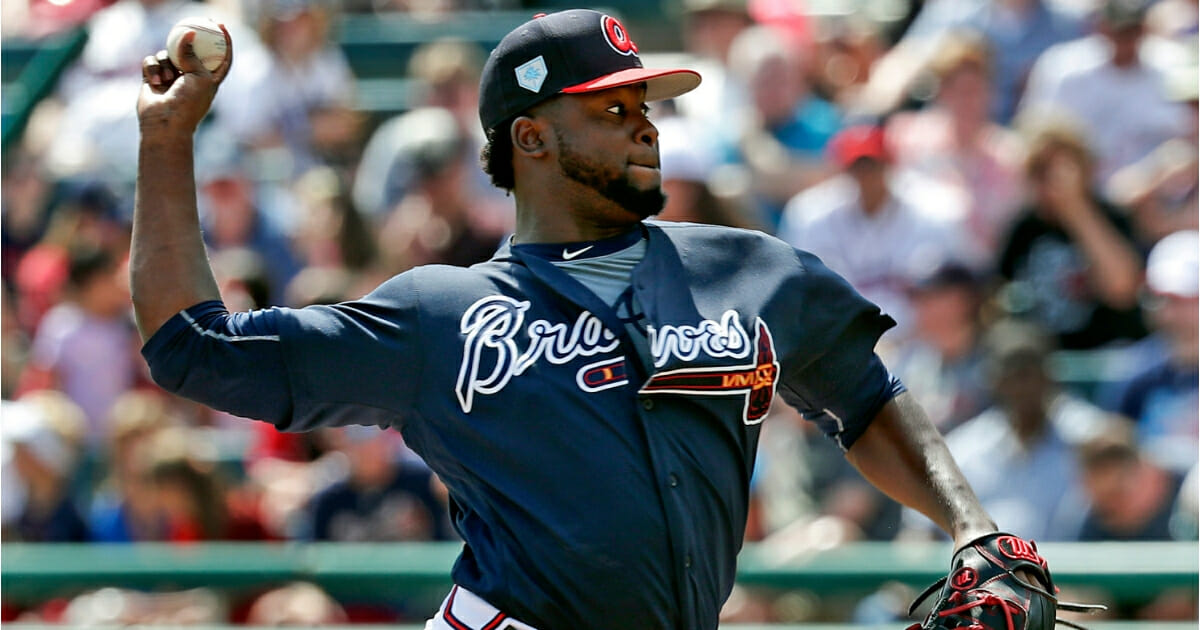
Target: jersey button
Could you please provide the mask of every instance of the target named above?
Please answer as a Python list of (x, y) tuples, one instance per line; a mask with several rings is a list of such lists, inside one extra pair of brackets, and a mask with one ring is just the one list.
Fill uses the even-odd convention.
[(669, 475), (668, 480), (669, 486), (673, 488), (679, 486), (679, 480), (677, 476), (673, 473)]
[(685, 569), (690, 569), (692, 565), (692, 557), (690, 553), (685, 555), (684, 563)]
[(642, 403), (641, 402), (643, 408), (648, 411), (653, 409), (655, 405), (653, 400), (649, 398), (643, 398)]

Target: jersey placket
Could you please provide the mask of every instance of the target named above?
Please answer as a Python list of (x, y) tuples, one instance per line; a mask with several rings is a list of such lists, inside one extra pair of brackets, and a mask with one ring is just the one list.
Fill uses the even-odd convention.
[[(672, 571), (680, 617), (677, 622), (680, 628), (700, 627), (693, 612), (696, 608), (695, 586), (691, 574), (695, 560), (691, 550), (695, 548), (695, 535), (688, 535), (688, 516), (680, 511), (680, 501), (673, 496), (679, 493), (682, 481), (679, 473), (671, 470), (663, 463), (671, 458), (663, 456), (664, 447), (655, 440), (651, 423), (656, 422), (655, 409), (660, 402), (649, 396), (637, 396), (634, 410), (637, 415), (652, 474), (660, 482), (658, 496), (663, 512), (671, 547)], [(630, 393), (634, 394), (648, 379), (648, 367), (643, 365), (635, 344), (615, 310), (601, 300), (591, 290), (562, 270), (540, 258), (514, 251), (513, 255), (524, 264), (539, 281), (561, 297), (589, 311), (603, 321), (606, 327), (619, 337), (626, 362), (630, 367)], [(635, 280), (635, 297), (645, 289), (644, 281), (640, 288)], [(647, 261), (643, 261), (634, 270), (635, 279)], [(652, 316), (642, 300), (645, 315), (652, 320)]]

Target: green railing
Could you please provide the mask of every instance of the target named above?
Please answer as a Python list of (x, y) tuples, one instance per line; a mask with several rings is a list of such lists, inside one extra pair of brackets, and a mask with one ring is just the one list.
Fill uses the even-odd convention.
[[(449, 572), (461, 546), (456, 543), (359, 544), (340, 543), (213, 543), (186, 545), (150, 544), (67, 545), (7, 544), (0, 546), (0, 592), (7, 603), (23, 603), (64, 596), (107, 585), (148, 590), (175, 590), (200, 587), (251, 591), (299, 579), (316, 583), (338, 598), (349, 597), (362, 601), (404, 599), (434, 607), (450, 585)], [(946, 544), (859, 543), (783, 560), (778, 552), (749, 544), (739, 560), (738, 581), (745, 586), (774, 589), (804, 589), (820, 595), (868, 593), (889, 580), (922, 587), (946, 573), (949, 551)], [(1200, 545), (1194, 542), (1168, 543), (1050, 543), (1040, 546), (1060, 586), (1095, 587), (1108, 591), (1119, 601), (1140, 601), (1177, 586), (1194, 590), (1200, 579), (1198, 564)]]

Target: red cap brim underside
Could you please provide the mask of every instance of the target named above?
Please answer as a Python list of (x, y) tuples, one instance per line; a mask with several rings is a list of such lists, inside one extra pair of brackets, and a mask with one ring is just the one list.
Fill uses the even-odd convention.
[(683, 69), (630, 68), (597, 78), (587, 82), (564, 88), (562, 93), (585, 93), (640, 83), (646, 83), (645, 101), (650, 102), (677, 97), (697, 87), (701, 81), (700, 75), (695, 71)]

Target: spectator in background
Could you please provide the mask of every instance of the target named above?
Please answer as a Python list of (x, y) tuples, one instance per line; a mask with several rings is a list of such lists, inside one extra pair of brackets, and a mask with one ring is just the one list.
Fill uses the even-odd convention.
[(47, 311), (63, 300), (69, 273), (71, 249), (99, 248), (119, 254), (127, 251), (129, 240), (129, 226), (118, 217), (118, 201), (106, 185), (93, 183), (57, 185), (53, 199), (47, 210), (48, 220), (43, 230), (37, 233), (37, 242), (13, 259), (15, 272), (12, 278), (20, 298), (18, 316), (22, 326), (29, 332), (34, 331)]
[(839, 175), (796, 196), (787, 205), (779, 236), (794, 246), (816, 254), (832, 269), (840, 274), (865, 296), (895, 318), (899, 325), (892, 338), (907, 335), (913, 322), (906, 291), (914, 279), (945, 262), (962, 258), (959, 248), (963, 241), (957, 222), (934, 214), (923, 201), (914, 200), (915, 186), (901, 185), (892, 172), (892, 153), (887, 146), (883, 130), (875, 126), (855, 126), (843, 130), (830, 143), (829, 152), (832, 162), (842, 171)]
[(812, 28), (810, 36), (814, 38), (813, 62), (808, 64), (810, 80), (816, 92), (824, 95), (842, 111), (853, 114), (861, 92), (868, 85), (874, 64), (884, 55), (889, 45), (887, 27), (874, 17), (858, 13), (823, 15)]
[(37, 403), (4, 401), (2, 406), (3, 422), (2, 439), (4, 502), (2, 538), (4, 542), (85, 542), (88, 538), (87, 527), (72, 500), (69, 486), (79, 457), (69, 435), (73, 430), (82, 433), (82, 426), (71, 427), (67, 425), (72, 419), (62, 416), (55, 421)]
[(305, 582), (295, 582), (269, 591), (256, 598), (250, 606), (246, 621), (247, 625), (278, 627), (283, 626), (321, 627), (347, 623), (349, 619), (346, 612), (340, 604), (318, 586)]
[(4, 348), (0, 356), (0, 399), (9, 400), (15, 396), (20, 378), (28, 358), (30, 339), (20, 325), (17, 316), (15, 299), (7, 284), (0, 285), (0, 347)]
[(270, 76), (264, 69), (270, 62), (255, 32), (234, 15), (223, 11), (215, 4), (182, 0), (120, 0), (94, 14), (88, 22), (89, 40), (76, 62), (60, 78), (54, 98), (38, 106), (57, 111), (58, 123), (46, 156), (46, 164), (53, 177), (86, 180), (96, 179), (122, 185), (122, 197), (131, 192), (138, 152), (136, 115), (128, 103), (136, 100), (141, 79), (141, 60), (161, 49), (173, 24), (186, 16), (208, 16), (225, 25), (236, 43), (238, 60), (223, 83), (222, 94), (215, 99), (210, 123), (232, 137), (250, 137), (265, 126), (262, 116), (268, 111), (262, 100), (277, 87), (266, 87)]
[[(1040, 541), (1073, 540), (1080, 528), (1086, 506), (1074, 453), (1077, 445), (1102, 431), (1109, 417), (1092, 405), (1060, 391), (1048, 373), (1046, 363), (1052, 340), (1031, 323), (1006, 320), (997, 323), (985, 334), (986, 368), (996, 404), (946, 435), (947, 446), (986, 509), (1016, 535)], [(921, 531), (933, 532), (932, 525), (917, 513), (906, 510), (906, 518)]]
[(410, 155), (413, 179), (405, 195), (398, 200), (380, 226), (377, 245), (386, 273), (395, 274), (418, 265), (436, 263), (466, 266), (489, 259), (497, 250), (505, 231), (479, 214), (487, 204), (476, 204), (463, 158), (471, 145), (447, 110), (435, 108), (424, 108), (410, 113), (409, 122), (421, 132), (411, 140)]
[(168, 428), (159, 432), (143, 445), (143, 450), (136, 456), (150, 458), (149, 470), (153, 485), (153, 494), (166, 524), (166, 540), (178, 543), (221, 540), (264, 540), (269, 538), (267, 531), (254, 514), (231, 507), (223, 481), (211, 464), (202, 464), (190, 450), (194, 449), (193, 438), (185, 428)]
[(34, 338), (30, 358), (22, 378), (21, 391), (51, 388), (60, 389), (82, 408), (87, 419), (89, 444), (102, 445), (107, 428), (103, 425), (109, 409), (118, 397), (137, 383), (142, 374), (141, 361), (137, 354), (138, 342), (129, 314), (129, 292), (126, 268), (110, 251), (83, 245), (70, 251), (66, 300), (51, 309), (41, 321)]
[(352, 205), (348, 190), (335, 170), (328, 167), (318, 167), (307, 172), (292, 186), (303, 217), (293, 237), (294, 248), (309, 267), (343, 269), (362, 273), (375, 263), (377, 257), (370, 226), (360, 212)]
[(972, 267), (978, 271), (991, 272), (1004, 238), (1020, 206), (1023, 192), (1021, 169), (1023, 148), (1017, 135), (989, 118), (994, 97), (992, 80), (992, 55), (985, 40), (972, 32), (948, 34), (930, 63), (937, 82), (936, 95), (925, 109), (912, 113), (901, 112), (889, 120), (888, 131), (899, 166), (917, 171), (942, 183), (962, 198), (965, 209), (964, 231), (969, 240), (965, 249)]
[(68, 602), (55, 621), (66, 626), (81, 628), (112, 627), (184, 627), (220, 625), (228, 619), (229, 604), (224, 593), (208, 588), (195, 588), (183, 591), (147, 592), (126, 588), (107, 587), (77, 595)]
[(224, 302), (242, 310), (253, 310), (271, 307), (272, 288), (264, 257), (256, 251), (247, 247), (230, 247), (214, 252), (211, 257), (214, 274)]
[(684, 50), (700, 58), (725, 64), (729, 57), (729, 52), (733, 42), (740, 32), (753, 24), (748, 12), (746, 0), (684, 0), (682, 4), (683, 12), (683, 32), (682, 36)]
[(1133, 245), (1132, 229), (1126, 215), (1092, 191), (1093, 157), (1082, 137), (1070, 127), (1052, 121), (1033, 132), (1025, 169), (1030, 189), (1030, 203), (1021, 212), (1002, 249), (997, 270), (1009, 283), (1004, 292), (1009, 311), (1031, 319), (1057, 336), (1059, 346), (1068, 349), (1092, 349), (1117, 340), (1137, 339), (1145, 334), (1137, 302), (1142, 270), (1142, 258)]
[(133, 391), (123, 395), (114, 403), (109, 416), (109, 441), (103, 460), (107, 465), (107, 477), (98, 484), (88, 517), (92, 538), (96, 542), (132, 542), (165, 540), (167, 536), (167, 523), (156, 499), (151, 471), (152, 458), (148, 456), (148, 450), (159, 432), (179, 424), (162, 395), (146, 391)]
[[(1107, 193), (1113, 200), (1130, 209), (1138, 241), (1147, 250), (1160, 239), (1176, 231), (1197, 229), (1200, 225), (1200, 139), (1198, 135), (1200, 96), (1200, 73), (1197, 62), (1194, 58), (1188, 65), (1168, 70), (1166, 91), (1171, 100), (1185, 105), (1188, 111), (1186, 133), (1160, 145), (1144, 158), (1118, 171), (1107, 183)], [(1193, 55), (1198, 55), (1194, 39), (1192, 45)]]
[(982, 339), (985, 328), (981, 311), (986, 294), (986, 278), (973, 273), (964, 265), (953, 262), (941, 266), (915, 283), (909, 291), (913, 312), (913, 337), (897, 348), (894, 359), (888, 361), (894, 371), (925, 409), (933, 422), (944, 433), (981, 413), (992, 403), (991, 388), (985, 373)]
[[(358, 211), (377, 224), (413, 189), (417, 175), (414, 159), (431, 131), (424, 128), (432, 116), (426, 110), (439, 109), (450, 112), (460, 135), (467, 139), (468, 147), (460, 155), (470, 196), (475, 197), (477, 218), (482, 224), (501, 232), (511, 230), (514, 217), (512, 203), (502, 191), (491, 185), (490, 179), (479, 167), (479, 156), (485, 141), (478, 119), (478, 94), (480, 74), (485, 58), (484, 51), (475, 43), (446, 37), (421, 45), (409, 59), (408, 74), (417, 84), (413, 91), (420, 96), (409, 111), (387, 120), (376, 129), (365, 146), (353, 183), (353, 199)], [(441, 127), (433, 127), (439, 134)]]
[(261, 153), (269, 152), (269, 158), (286, 162), (277, 166), (291, 180), (318, 164), (336, 164), (348, 166), (356, 157), (360, 120), (353, 108), (355, 91), (354, 78), (344, 53), (330, 37), (332, 6), (324, 0), (260, 0), (255, 4), (258, 33), (269, 54), (269, 88), (257, 95), (256, 103), (266, 111), (266, 124), (249, 137), (249, 144)]
[(739, 194), (717, 196), (711, 184), (718, 170), (718, 158), (711, 146), (702, 139), (703, 133), (694, 122), (679, 116), (672, 115), (654, 120), (659, 132), (660, 160), (663, 190), (667, 197), (666, 205), (656, 218), (663, 220), (690, 222), (748, 228), (762, 227), (760, 223), (753, 220), (752, 213)]
[(423, 463), (407, 461), (401, 457), (402, 447), (395, 434), (382, 432), (376, 427), (349, 426), (328, 433), (335, 438), (336, 447), (346, 458), (348, 473), (344, 481), (333, 484), (312, 498), (308, 510), (307, 538), (320, 541), (419, 541), (451, 539), (446, 507), (435, 487), (440, 483)]
[(1183, 478), (1182, 474), (1169, 472), (1153, 462), (1139, 449), (1133, 430), (1125, 420), (1114, 420), (1102, 433), (1080, 444), (1079, 459), (1083, 483), (1089, 502), (1089, 507), (1077, 539), (1087, 542), (1112, 540), (1129, 541), (1163, 541), (1173, 539), (1170, 520), (1175, 510)]
[(51, 211), (55, 190), (54, 181), (48, 177), (41, 159), (23, 145), (6, 152), (0, 183), (0, 243), (2, 254), (0, 261), (0, 270), (6, 283), (14, 283), (19, 260), (43, 238), (51, 219)]
[(813, 93), (807, 82), (804, 64), (795, 46), (790, 45), (780, 33), (770, 27), (756, 26), (742, 30), (732, 43), (729, 53), (729, 66), (738, 69), (737, 78), (743, 78), (750, 101), (719, 129), (736, 135), (725, 139), (726, 160), (743, 164), (748, 168), (752, 190), (764, 212), (763, 221), (769, 225), (776, 225), (785, 203), (794, 195), (828, 177), (832, 171), (823, 158), (826, 145), (841, 126), (841, 115), (835, 106)]
[(210, 135), (206, 141), (198, 143), (196, 160), (198, 164), (198, 205), (206, 241), (211, 255), (215, 256), (228, 249), (248, 249), (258, 253), (264, 265), (272, 304), (281, 303), (283, 289), (300, 268), (300, 262), (296, 260), (288, 237), (287, 216), (294, 213), (291, 200), (281, 201), (268, 194), (255, 177), (255, 165), (245, 146)]
[(1148, 259), (1145, 286), (1148, 317), (1154, 331), (1147, 341), (1152, 349), (1144, 354), (1153, 358), (1112, 391), (1109, 402), (1112, 409), (1135, 422), (1140, 448), (1159, 464), (1181, 475), (1196, 465), (1200, 439), (1200, 390), (1198, 368), (1200, 360), (1200, 235), (1195, 231), (1183, 231), (1166, 237), (1155, 246)]
[(1059, 3), (1042, 0), (940, 0), (924, 3), (916, 19), (899, 42), (872, 68), (870, 82), (862, 92), (856, 108), (879, 115), (899, 108), (921, 80), (923, 71), (939, 49), (944, 37), (956, 31), (967, 29), (981, 34), (995, 55), (991, 77), (995, 98), (991, 105), (991, 118), (1005, 125), (1013, 118), (1029, 72), (1040, 55), (1052, 46), (1079, 37), (1083, 32), (1081, 20), (1062, 10)]
[(1079, 120), (1094, 150), (1095, 170), (1090, 174), (1101, 187), (1120, 169), (1141, 160), (1166, 141), (1186, 134), (1188, 124), (1188, 109), (1167, 98), (1163, 64), (1172, 60), (1153, 60), (1143, 46), (1146, 14), (1152, 0), (1103, 0), (1100, 7), (1098, 33), (1048, 50), (1034, 68), (1021, 107), (1023, 115), (1049, 111), (1062, 111)]
[(728, 65), (732, 43), (740, 32), (754, 24), (747, 10), (747, 0), (684, 0), (682, 4), (681, 36), (684, 53), (689, 56), (688, 64), (705, 78), (698, 87), (678, 100), (679, 112), (708, 130), (720, 129), (729, 123), (729, 112), (741, 110), (747, 103), (737, 76), (746, 76), (742, 68), (731, 73)]

